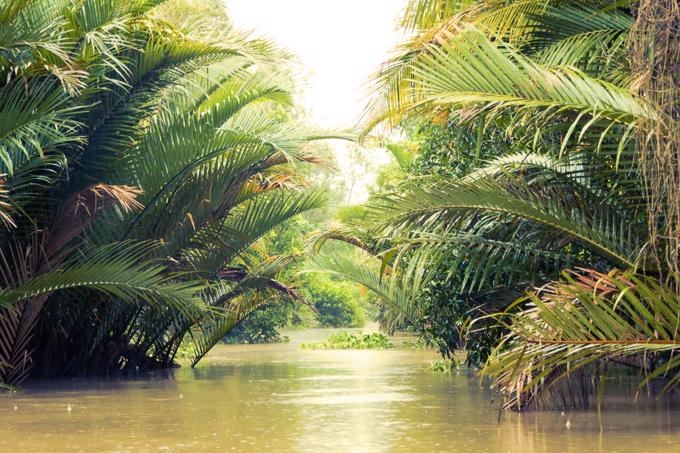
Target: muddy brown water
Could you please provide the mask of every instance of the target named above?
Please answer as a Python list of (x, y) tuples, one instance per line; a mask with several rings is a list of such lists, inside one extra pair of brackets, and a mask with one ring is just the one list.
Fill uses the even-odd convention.
[(291, 343), (271, 345), (218, 346), (197, 369), (185, 368), (137, 379), (83, 379), (31, 383), (16, 394), (0, 395), (0, 452), (230, 452), (351, 452), (362, 453), (469, 452), (510, 453), (597, 452), (680, 452), (680, 408), (666, 399), (630, 398), (609, 390), (612, 386), (627, 387), (628, 383), (615, 381), (607, 385), (609, 395), (601, 433), (596, 411), (546, 412), (504, 415), (497, 424), (498, 409), (491, 396), (469, 372), (449, 374), (430, 372), (426, 365), (438, 357), (432, 351), (399, 349), (335, 351), (301, 349), (300, 343), (324, 340), (329, 330), (289, 332)]

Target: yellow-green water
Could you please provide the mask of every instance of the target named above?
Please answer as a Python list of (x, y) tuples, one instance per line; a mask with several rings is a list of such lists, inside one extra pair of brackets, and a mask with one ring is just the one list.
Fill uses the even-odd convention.
[(17, 394), (0, 396), (0, 452), (58, 452), (67, 451), (100, 452), (235, 451), (247, 453), (274, 452), (405, 452), (547, 452), (680, 452), (680, 411), (666, 402), (612, 398), (604, 415), (604, 430), (601, 434), (596, 412), (505, 414), (497, 424), (497, 407), (475, 379), (466, 374), (450, 375), (427, 371), (426, 365), (437, 358), (433, 352), (417, 350), (375, 350), (333, 351), (300, 349), (299, 343), (324, 340), (329, 331), (290, 332), (292, 343), (275, 345), (220, 346), (196, 369), (180, 369), (166, 375), (134, 380), (77, 380), (32, 384)]

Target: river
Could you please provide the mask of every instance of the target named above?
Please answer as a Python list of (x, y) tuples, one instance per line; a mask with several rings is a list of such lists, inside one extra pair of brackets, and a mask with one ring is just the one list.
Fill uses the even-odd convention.
[(426, 365), (438, 357), (431, 351), (409, 349), (332, 351), (301, 349), (300, 343), (324, 340), (329, 330), (289, 331), (290, 344), (218, 346), (196, 369), (184, 368), (139, 379), (81, 379), (30, 383), (16, 394), (0, 395), (0, 452), (163, 452), (188, 451), (257, 453), (266, 452), (354, 452), (358, 453), (477, 452), (501, 453), (568, 452), (649, 453), (680, 451), (680, 408), (660, 399), (609, 397), (603, 417), (604, 429), (601, 433), (596, 411), (508, 413), (497, 423), (498, 410), (490, 395), (469, 372), (448, 374), (429, 371)]

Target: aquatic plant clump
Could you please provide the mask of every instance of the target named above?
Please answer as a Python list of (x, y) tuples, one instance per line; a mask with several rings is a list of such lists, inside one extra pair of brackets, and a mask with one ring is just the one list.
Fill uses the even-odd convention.
[(460, 369), (462, 364), (454, 359), (443, 359), (441, 360), (433, 361), (428, 364), (427, 368), (429, 371), (441, 373), (449, 373)]
[(387, 349), (395, 347), (390, 339), (384, 334), (377, 332), (369, 334), (364, 334), (360, 332), (355, 333), (341, 332), (329, 336), (325, 342), (317, 343), (303, 344), (302, 347), (306, 349)]

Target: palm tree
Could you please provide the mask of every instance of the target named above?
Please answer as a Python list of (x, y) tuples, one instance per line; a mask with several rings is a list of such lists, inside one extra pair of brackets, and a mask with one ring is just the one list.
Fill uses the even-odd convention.
[(283, 53), (269, 43), (230, 30), (220, 34), (219, 40), (193, 37), (164, 19), (160, 0), (85, 0), (81, 1), (0, 0), (0, 154), (2, 169), (0, 267), (2, 278), (0, 330), (0, 383), (15, 384), (31, 373), (52, 375), (133, 370), (170, 365), (181, 342), (196, 336), (196, 363), (222, 334), (267, 299), (267, 291), (280, 291), (297, 299), (297, 292), (275, 279), (287, 257), (270, 257), (254, 244), (271, 229), (295, 215), (323, 204), (323, 194), (305, 188), (296, 166), (318, 160), (304, 149), (305, 143), (329, 135), (298, 126), (291, 119), (291, 88)]
[[(407, 180), (396, 192), (378, 197), (369, 205), (374, 220), (371, 232), (383, 245), (378, 256), (393, 268), (390, 279), (409, 281), (435, 278), (432, 271), (444, 262), (449, 269), (447, 278), (459, 293), (507, 292), (537, 284), (549, 285), (521, 303), (507, 304), (508, 316), (497, 318), (508, 331), (490, 358), (483, 372), (495, 378), (510, 407), (536, 406), (541, 391), (593, 361), (647, 354), (652, 378), (672, 371), (677, 331), (669, 327), (678, 316), (676, 285), (658, 280), (675, 268), (656, 256), (673, 257), (660, 241), (650, 241), (650, 226), (668, 216), (669, 201), (650, 211), (646, 160), (639, 157), (649, 134), (672, 122), (673, 111), (635, 93), (638, 82), (626, 57), (627, 43), (636, 19), (630, 5), (604, 2), (538, 1), (411, 1), (403, 23), (416, 34), (376, 77), (374, 96), (367, 110), (366, 134), (383, 124), (396, 125), (416, 118), (457, 117), (457, 124), (483, 123), (482, 132), (503, 130), (512, 148), (460, 178), (433, 176)], [(558, 280), (562, 269), (574, 268)]]

